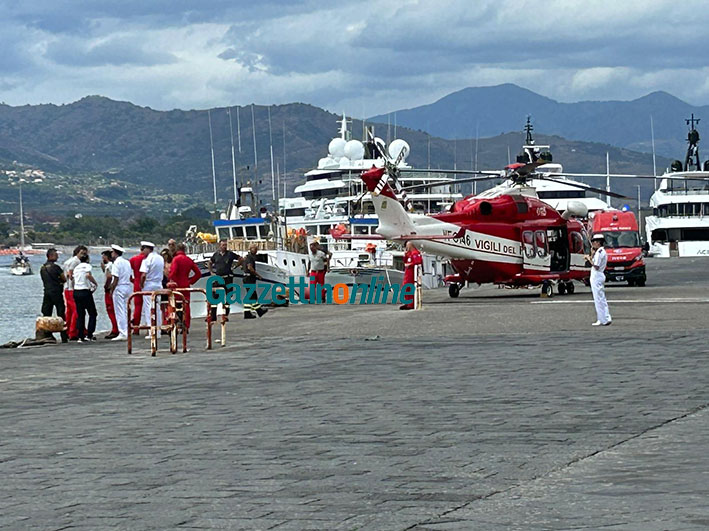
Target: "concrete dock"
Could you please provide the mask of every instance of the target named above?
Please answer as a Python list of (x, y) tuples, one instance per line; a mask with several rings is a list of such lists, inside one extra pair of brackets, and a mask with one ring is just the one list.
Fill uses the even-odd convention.
[(468, 289), (452, 300), (445, 290), (425, 292), (422, 312), (399, 312), (395, 306), (294, 306), (269, 312), (263, 319), (247, 322), (237, 316), (230, 322), (228, 347), (204, 351), (204, 331), (194, 329), (188, 354), (168, 354), (164, 340), (158, 357), (149, 356), (148, 341), (136, 338), (136, 352), (128, 357), (125, 343), (72, 344), (1, 352), (0, 526), (5, 529), (245, 529), (312, 530), (644, 529), (701, 529), (709, 527), (709, 259), (648, 260), (648, 287), (607, 286), (613, 326), (592, 329), (595, 316), (589, 290), (579, 286), (576, 293), (542, 300), (537, 290)]

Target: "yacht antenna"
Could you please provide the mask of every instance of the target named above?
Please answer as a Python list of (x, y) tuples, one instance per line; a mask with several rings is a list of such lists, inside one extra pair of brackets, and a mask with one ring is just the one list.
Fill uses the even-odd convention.
[(477, 171), (478, 169), (478, 153), (479, 131), (479, 121), (477, 121), (476, 124), (475, 148), (475, 163), (474, 170)]
[(428, 166), (428, 170), (432, 169), (431, 168), (431, 138), (430, 134), (427, 134), (427, 146)]
[(234, 201), (235, 205), (237, 201), (237, 183), (236, 178), (235, 155), (234, 142), (231, 109), (227, 107), (227, 113), (229, 117), (230, 132), (231, 146), (232, 166), (233, 174), (233, 183)]
[(347, 125), (348, 123), (352, 123), (352, 120), (347, 120), (345, 113), (343, 111), (342, 120), (336, 122), (341, 124), (339, 131), (342, 139), (348, 141), (350, 136)]
[(458, 138), (454, 139), (454, 170), (457, 170), (457, 139)]
[(533, 129), (533, 125), (531, 123), (531, 117), (532, 116), (528, 115), (524, 130), (526, 133), (525, 144), (529, 145), (533, 145), (534, 144), (534, 140), (532, 134)]
[(688, 148), (685, 163), (685, 171), (689, 171), (691, 166), (695, 166), (697, 171), (701, 170), (698, 148), (699, 134), (695, 127), (699, 123), (700, 119), (694, 117), (693, 112), (690, 119), (685, 119), (686, 124), (690, 127), (688, 134)]
[(213, 189), (214, 203), (216, 206), (217, 202), (216, 176), (215, 167), (215, 159), (214, 154), (213, 139), (211, 117), (211, 112), (208, 108), (208, 118), (210, 139), (211, 159), (212, 168), (213, 184)]

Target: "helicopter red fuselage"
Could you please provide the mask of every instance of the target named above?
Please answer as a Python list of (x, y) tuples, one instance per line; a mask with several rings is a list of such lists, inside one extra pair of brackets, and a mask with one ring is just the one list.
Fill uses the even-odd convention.
[(523, 190), (515, 187), (494, 197), (469, 196), (455, 203), (449, 212), (432, 215), (417, 215), (407, 213), (388, 184), (383, 169), (379, 168), (363, 172), (362, 179), (370, 192), (380, 223), (377, 232), (387, 239), (413, 241), (424, 251), (449, 258), (457, 274), (445, 279), (452, 283), (474, 282), (503, 284), (516, 286), (535, 285), (554, 280), (566, 281), (587, 279), (591, 271), (584, 258), (590, 247), (582, 223), (573, 219), (564, 219), (554, 208), (535, 197), (522, 194)]

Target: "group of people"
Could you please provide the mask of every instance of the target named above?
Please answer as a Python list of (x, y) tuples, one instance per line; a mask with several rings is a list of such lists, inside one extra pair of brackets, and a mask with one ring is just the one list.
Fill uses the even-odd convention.
[[(103, 286), (105, 307), (113, 328), (106, 338), (118, 341), (126, 340), (129, 332), (129, 319), (134, 326), (151, 324), (150, 295), (136, 298), (133, 316), (128, 315), (128, 299), (133, 292), (158, 290), (165, 288), (189, 288), (200, 279), (201, 273), (194, 261), (186, 255), (185, 245), (170, 240), (166, 248), (160, 253), (155, 252), (155, 244), (149, 241), (141, 241), (140, 252), (129, 260), (124, 257), (125, 249), (115, 244), (101, 253), (101, 268), (105, 275)], [(61, 334), (62, 342), (73, 341), (85, 342), (95, 340), (97, 313), (94, 294), (100, 285), (94, 275), (87, 247), (80, 244), (62, 265), (57, 264), (58, 252), (53, 247), (46, 252), (47, 261), (39, 270), (45, 288), (41, 311), (43, 316), (51, 316), (53, 311), (66, 322), (66, 329)], [(185, 304), (183, 319), (185, 328), (189, 330), (190, 318), (189, 304)], [(157, 324), (163, 323), (159, 304), (156, 319)], [(185, 293), (185, 299), (189, 303), (189, 293)]]

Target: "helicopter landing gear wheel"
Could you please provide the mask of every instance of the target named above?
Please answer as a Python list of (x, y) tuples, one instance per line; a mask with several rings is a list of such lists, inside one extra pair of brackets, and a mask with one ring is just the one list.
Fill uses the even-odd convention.
[(460, 285), (456, 283), (452, 283), (454, 284), (450, 284), (448, 289), (449, 295), (452, 298), (456, 298), (459, 296), (460, 290)]
[(566, 294), (567, 290), (567, 287), (565, 283), (561, 282), (560, 282), (558, 286), (558, 292), (561, 296), (562, 295)]
[(549, 298), (553, 297), (553, 285), (549, 282), (544, 282), (542, 285), (542, 295), (547, 297)]
[(566, 284), (566, 290), (568, 294), (573, 294), (575, 290), (575, 288), (573, 282), (572, 283), (571, 281)]

